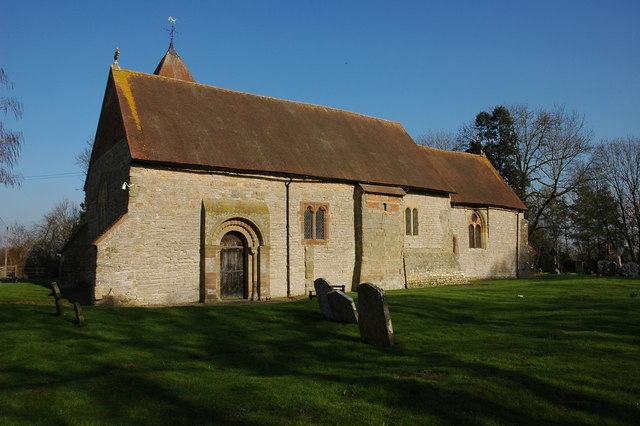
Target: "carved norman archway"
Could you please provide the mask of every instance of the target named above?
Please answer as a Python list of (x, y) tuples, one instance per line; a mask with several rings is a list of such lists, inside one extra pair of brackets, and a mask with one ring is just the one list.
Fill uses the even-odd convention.
[(222, 239), (229, 234), (240, 234), (246, 243), (246, 267), (247, 299), (252, 300), (260, 300), (270, 297), (268, 281), (268, 260), (269, 252), (268, 247), (264, 245), (262, 235), (257, 225), (245, 218), (234, 218), (223, 221), (209, 234), (204, 230), (203, 265), (203, 277), (201, 285), (201, 302), (221, 300), (221, 252), (223, 248)]

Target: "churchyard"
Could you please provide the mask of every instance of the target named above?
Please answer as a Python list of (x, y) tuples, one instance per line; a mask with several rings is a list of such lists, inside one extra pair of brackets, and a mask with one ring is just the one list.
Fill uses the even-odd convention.
[[(56, 316), (56, 304), (47, 283), (0, 283), (0, 424), (305, 424), (635, 424), (640, 415), (640, 279), (575, 276), (543, 276), (535, 279), (480, 282), (467, 285), (391, 291), (385, 292), (396, 344), (392, 347), (378, 347), (361, 342), (358, 324), (343, 324), (325, 319), (319, 308), (318, 299), (276, 303), (139, 308), (83, 306), (84, 324), (76, 324), (73, 305), (64, 302), (65, 316)], [(358, 293), (348, 293), (358, 302)]]

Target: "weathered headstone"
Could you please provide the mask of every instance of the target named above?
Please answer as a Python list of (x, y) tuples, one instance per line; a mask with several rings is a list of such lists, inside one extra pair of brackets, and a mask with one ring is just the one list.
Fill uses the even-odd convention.
[(598, 275), (603, 276), (615, 276), (617, 271), (617, 266), (616, 262), (612, 261), (604, 260), (599, 260), (597, 263), (597, 269)]
[(353, 324), (358, 323), (358, 315), (354, 301), (351, 297), (339, 290), (333, 290), (326, 295), (329, 304), (331, 309), (334, 320), (346, 324)]
[(640, 273), (640, 269), (638, 264), (633, 262), (628, 262), (624, 264), (623, 263), (621, 270), (621, 275), (625, 277), (638, 277)]
[(64, 316), (64, 309), (60, 290), (56, 282), (51, 283), (51, 289), (55, 299), (56, 311), (56, 316)]
[(61, 293), (59, 287), (56, 282), (52, 282), (51, 285), (51, 289), (54, 296), (54, 297), (58, 299), (61, 298)]
[(321, 313), (323, 314), (323, 316), (329, 319), (333, 319), (332, 310), (327, 298), (327, 294), (333, 290), (332, 286), (325, 278), (319, 278), (314, 281), (314, 287), (319, 304)]
[(80, 303), (76, 302), (73, 303), (76, 317), (75, 322), (75, 323), (79, 325), (84, 323), (84, 318), (82, 310)]
[(554, 248), (550, 251), (553, 261), (553, 266), (550, 272), (550, 273), (555, 274), (560, 274), (559, 261), (558, 255), (558, 251)]
[(358, 302), (359, 326), (361, 337), (365, 342), (379, 346), (390, 347), (394, 345), (394, 338), (391, 320), (385, 295), (382, 289), (370, 283), (364, 283), (358, 286)]

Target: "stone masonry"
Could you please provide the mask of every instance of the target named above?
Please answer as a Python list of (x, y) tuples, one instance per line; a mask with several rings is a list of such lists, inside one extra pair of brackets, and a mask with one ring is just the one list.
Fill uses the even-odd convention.
[[(96, 244), (97, 250), (96, 299), (115, 298), (118, 303), (137, 304), (173, 304), (193, 302), (201, 299), (201, 272), (202, 206), (205, 199), (207, 205), (214, 206), (218, 203), (263, 203), (268, 210), (268, 228), (261, 229), (263, 236), (269, 236), (267, 242), (270, 260), (268, 265), (260, 265), (260, 272), (268, 271), (269, 293), (262, 296), (273, 297), (287, 296), (286, 239), (286, 180), (216, 174), (179, 172), (133, 166), (131, 170), (128, 211), (117, 224), (107, 231)], [(290, 295), (305, 294), (305, 248), (299, 223), (301, 200), (329, 203), (331, 216), (326, 244), (315, 246), (314, 268), (316, 276), (323, 276), (335, 283), (350, 283), (352, 279), (354, 259), (353, 186), (343, 184), (294, 182), (290, 184), (289, 220), (290, 248)], [(227, 219), (239, 219), (265, 227), (267, 222), (258, 218), (262, 213), (254, 214), (243, 210), (236, 218), (230, 210)], [(214, 262), (206, 273), (215, 273), (218, 266)], [(204, 232), (204, 240), (213, 231), (207, 226)], [(219, 225), (223, 218), (216, 216)]]
[(354, 274), (353, 290), (359, 283), (368, 282), (386, 289), (397, 289), (404, 288), (405, 284), (403, 265), (403, 246), (402, 223), (403, 214), (402, 205), (402, 197), (390, 195), (367, 193), (358, 189), (356, 197), (357, 209), (357, 257), (359, 261)]
[[(412, 193), (402, 196), (366, 192), (358, 185), (232, 173), (214, 173), (132, 165), (126, 146), (121, 140), (93, 164), (86, 183), (89, 225), (86, 231), (85, 248), (87, 268), (64, 271), (64, 285), (93, 281), (96, 302), (138, 305), (187, 303), (219, 300), (220, 239), (228, 229), (244, 232), (248, 243), (248, 278), (254, 300), (306, 294), (315, 277), (323, 276), (335, 284), (355, 289), (361, 282), (370, 282), (387, 289), (459, 283), (467, 279), (516, 276), (516, 234), (519, 220), (522, 235), (523, 219), (513, 211), (490, 208), (476, 210), (461, 207), (451, 208), (449, 196)], [(326, 239), (319, 241), (304, 240), (303, 206), (309, 203), (326, 206)], [(478, 249), (468, 249), (468, 217), (474, 210), (483, 217), (485, 246)], [(405, 211), (407, 207), (418, 210), (419, 235), (404, 235)], [(95, 263), (95, 277), (87, 273)], [(123, 191), (122, 183), (126, 181), (132, 186)], [(521, 236), (520, 247), (528, 246)]]

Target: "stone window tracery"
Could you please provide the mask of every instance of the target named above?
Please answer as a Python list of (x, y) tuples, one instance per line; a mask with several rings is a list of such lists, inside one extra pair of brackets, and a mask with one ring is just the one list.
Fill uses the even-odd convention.
[(326, 241), (328, 237), (328, 204), (324, 203), (302, 203), (302, 209), (303, 213), (302, 218), (303, 242), (310, 243), (321, 243)]
[(470, 217), (469, 224), (469, 248), (482, 248), (483, 246), (482, 236), (483, 232), (483, 227), (482, 220), (480, 216), (477, 212), (473, 212)]

